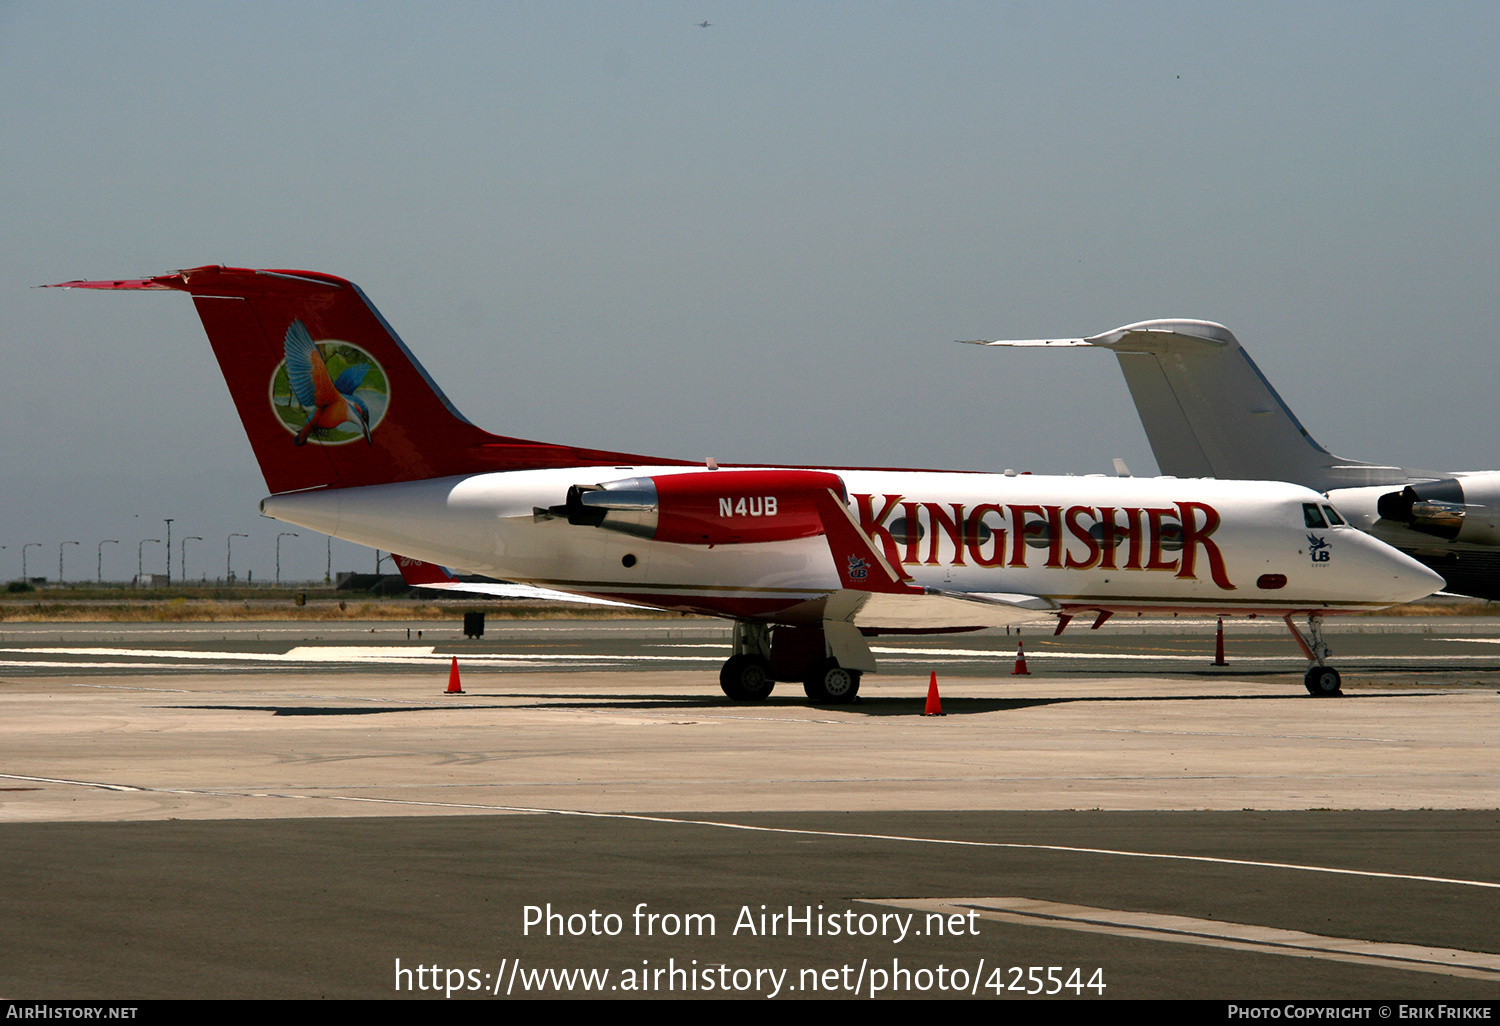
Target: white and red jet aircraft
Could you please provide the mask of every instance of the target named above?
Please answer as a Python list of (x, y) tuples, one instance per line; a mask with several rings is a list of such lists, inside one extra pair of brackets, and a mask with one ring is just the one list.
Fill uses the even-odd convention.
[[(178, 290), (192, 295), (271, 493), (260, 509), (276, 519), (429, 563), (580, 596), (733, 619), (733, 652), (719, 675), (724, 693), (737, 700), (764, 699), (776, 681), (800, 681), (812, 701), (850, 701), (875, 663), (867, 638), (880, 634), (967, 631), (1032, 620), (1092, 615), (1095, 628), (1115, 612), (1282, 616), (1311, 663), (1306, 684), (1315, 695), (1340, 689), (1319, 632), (1324, 614), (1368, 610), (1425, 596), (1444, 584), (1438, 574), (1340, 520), (1322, 495), (1295, 485), (1255, 482), (771, 467), (720, 467), (491, 435), (462, 418), (361, 291), (350, 282), (320, 273), (206, 266), (146, 279), (66, 283), (63, 287)], [(1307, 509), (1322, 511), (1335, 526), (1312, 533), (1305, 526)], [(1293, 616), (1308, 617), (1311, 644), (1293, 626)]]

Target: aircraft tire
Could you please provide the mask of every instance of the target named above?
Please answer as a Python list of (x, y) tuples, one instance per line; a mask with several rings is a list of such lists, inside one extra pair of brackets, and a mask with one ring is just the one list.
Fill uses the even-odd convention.
[(1309, 693), (1315, 696), (1336, 696), (1341, 695), (1341, 678), (1338, 671), (1330, 667), (1322, 666), (1314, 666), (1307, 671), (1304, 678), (1305, 686)]
[(720, 678), (721, 690), (731, 699), (737, 701), (763, 701), (771, 692), (774, 686), (768, 662), (761, 657), (741, 654), (733, 656), (721, 667)]
[(854, 701), (858, 693), (861, 675), (860, 671), (844, 668), (830, 657), (814, 664), (804, 679), (804, 690), (809, 700), (816, 704), (840, 704)]

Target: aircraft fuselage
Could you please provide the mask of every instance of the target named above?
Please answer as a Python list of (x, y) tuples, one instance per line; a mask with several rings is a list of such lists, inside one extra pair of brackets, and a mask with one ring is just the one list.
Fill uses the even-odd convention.
[[(944, 592), (1043, 596), (1062, 608), (1266, 613), (1355, 611), (1418, 598), (1434, 589), (1434, 576), (1409, 559), (1345, 526), (1311, 532), (1304, 526), (1303, 505), (1328, 500), (1300, 486), (1208, 480), (1040, 476), (898, 471), (832, 470), (846, 487), (849, 515), (907, 586)], [(289, 523), (473, 573), (653, 606), (773, 622), (816, 620), (821, 613), (807, 606), (842, 586), (828, 538), (798, 530), (799, 499), (768, 485), (757, 495), (715, 495), (714, 484), (739, 472), (663, 465), (521, 471), (276, 495), (262, 501), (263, 513)], [(581, 525), (542, 512), (559, 507), (571, 487), (672, 477), (700, 496), (706, 519), (772, 539), (729, 544), (659, 540), (628, 529)], [(776, 537), (776, 521), (786, 521), (785, 537)]]

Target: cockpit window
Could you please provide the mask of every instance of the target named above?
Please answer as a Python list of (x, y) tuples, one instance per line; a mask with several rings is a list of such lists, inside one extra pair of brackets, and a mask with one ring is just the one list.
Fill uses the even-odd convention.
[(1321, 508), (1326, 515), (1330, 526), (1345, 526), (1346, 522), (1336, 510), (1331, 506), (1325, 505)]
[(1303, 509), (1305, 526), (1309, 528), (1325, 528), (1327, 525), (1317, 504), (1309, 503), (1304, 503), (1302, 507)]

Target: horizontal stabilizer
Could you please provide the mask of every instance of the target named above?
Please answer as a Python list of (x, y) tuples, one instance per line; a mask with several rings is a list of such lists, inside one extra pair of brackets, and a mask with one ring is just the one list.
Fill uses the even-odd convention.
[(445, 567), (395, 554), (394, 559), (406, 584), (415, 587), (496, 598), (527, 599), (563, 603), (597, 605), (637, 609), (651, 608), (590, 596), (582, 596), (546, 588), (500, 581), (461, 581)]
[(1071, 339), (1041, 339), (1019, 340), (985, 340), (981, 339), (957, 340), (961, 343), (989, 346), (1030, 347), (1074, 347), (1087, 346), (1093, 344), (1089, 340), (1081, 338)]

